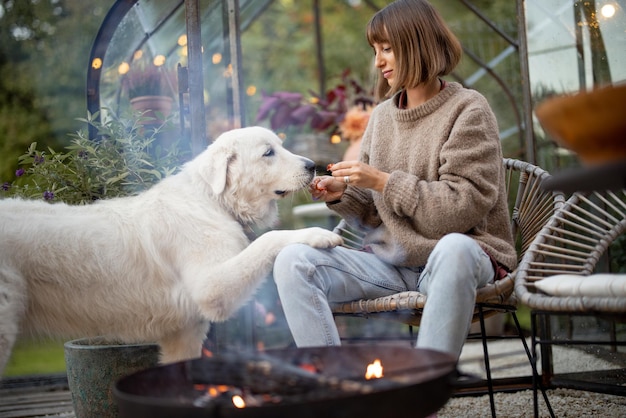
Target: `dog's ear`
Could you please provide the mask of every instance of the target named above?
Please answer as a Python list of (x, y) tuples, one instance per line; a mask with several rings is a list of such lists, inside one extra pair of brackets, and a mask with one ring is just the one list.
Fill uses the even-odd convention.
[(236, 157), (233, 151), (223, 147), (210, 147), (207, 151), (208, 156), (203, 162), (203, 166), (200, 171), (203, 179), (210, 187), (215, 195), (219, 195), (226, 189), (229, 166)]

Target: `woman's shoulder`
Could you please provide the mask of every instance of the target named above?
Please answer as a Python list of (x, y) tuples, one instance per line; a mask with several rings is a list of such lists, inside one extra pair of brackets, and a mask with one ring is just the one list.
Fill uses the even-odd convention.
[(393, 96), (381, 100), (373, 109), (373, 111), (379, 111), (379, 112), (384, 110), (388, 112), (389, 108), (393, 107)]
[(478, 91), (474, 89), (466, 87), (457, 82), (453, 82), (449, 84), (451, 97), (458, 101), (468, 104), (471, 103), (482, 106), (488, 106), (488, 102), (484, 95)]
[(393, 113), (396, 109), (392, 102), (392, 98), (386, 98), (378, 103), (372, 110), (372, 112), (370, 116), (370, 120), (375, 120), (379, 118), (385, 118), (389, 117), (390, 113)]

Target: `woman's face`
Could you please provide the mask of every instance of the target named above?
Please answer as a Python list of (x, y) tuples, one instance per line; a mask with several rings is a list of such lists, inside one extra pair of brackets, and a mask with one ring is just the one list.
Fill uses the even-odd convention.
[(375, 55), (375, 67), (382, 71), (382, 76), (386, 79), (389, 86), (392, 86), (394, 77), (395, 61), (395, 57), (392, 49), (389, 43), (383, 42), (385, 43), (374, 43), (372, 47), (373, 47)]

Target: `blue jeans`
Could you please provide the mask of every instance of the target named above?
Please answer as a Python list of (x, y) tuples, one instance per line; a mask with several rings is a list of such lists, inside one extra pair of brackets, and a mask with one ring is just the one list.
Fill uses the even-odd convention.
[(280, 252), (275, 262), (273, 274), (289, 327), (298, 347), (340, 345), (340, 338), (328, 302), (341, 302), (365, 298), (370, 299), (409, 290), (416, 290), (428, 295), (422, 318), (417, 340), (417, 347), (446, 352), (458, 357), (468, 333), (475, 304), (476, 290), (494, 280), (494, 270), (488, 254), (471, 238), (463, 234), (452, 233), (443, 237), (434, 248), (424, 267), (399, 267), (385, 263), (371, 253), (338, 247), (331, 249), (315, 249), (303, 244), (290, 245)]

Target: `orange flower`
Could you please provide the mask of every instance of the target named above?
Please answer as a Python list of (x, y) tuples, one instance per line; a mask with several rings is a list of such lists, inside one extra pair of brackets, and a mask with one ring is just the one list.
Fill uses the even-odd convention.
[(361, 138), (365, 130), (370, 117), (371, 112), (373, 108), (372, 106), (363, 107), (359, 105), (352, 107), (347, 111), (343, 120), (339, 125), (340, 132), (343, 138), (349, 141), (357, 140)]

